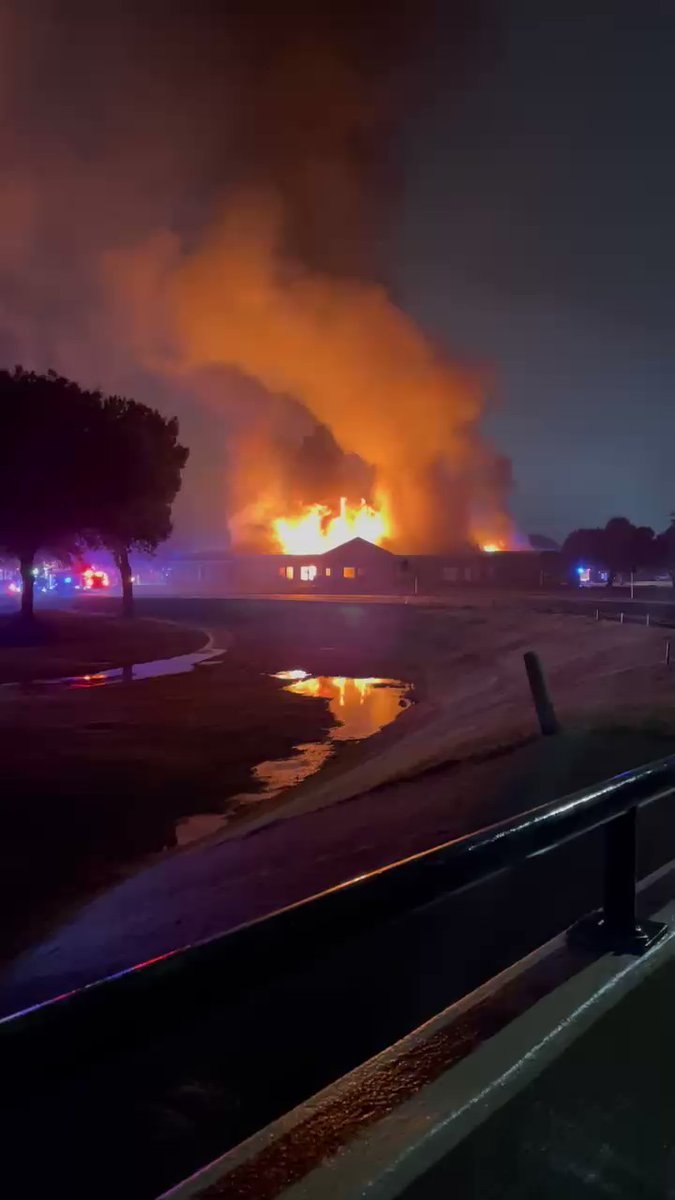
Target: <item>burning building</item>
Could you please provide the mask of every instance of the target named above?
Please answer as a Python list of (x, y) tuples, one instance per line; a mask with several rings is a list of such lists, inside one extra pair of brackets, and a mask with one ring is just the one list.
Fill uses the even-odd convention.
[(317, 552), (262, 554), (237, 554), (220, 552), (191, 554), (175, 558), (169, 568), (168, 577), (171, 588), (189, 593), (220, 595), (305, 595), (320, 594), (409, 596), (441, 594), (460, 587), (535, 589), (559, 586), (565, 579), (565, 567), (560, 554), (548, 551), (507, 551), (485, 552), (475, 548), (442, 555), (401, 555), (360, 536)]

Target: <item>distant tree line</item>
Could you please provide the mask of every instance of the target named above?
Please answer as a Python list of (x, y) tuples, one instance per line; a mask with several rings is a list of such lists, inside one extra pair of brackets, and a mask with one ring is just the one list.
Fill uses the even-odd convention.
[(675, 513), (669, 527), (663, 532), (657, 535), (651, 527), (633, 525), (626, 517), (614, 517), (603, 527), (578, 529), (569, 534), (562, 547), (562, 552), (571, 565), (579, 564), (607, 571), (607, 586), (611, 586), (618, 575), (634, 573), (642, 569), (656, 569), (669, 572), (675, 587)]
[(54, 372), (39, 374), (19, 368), (0, 371), (0, 446), (3, 452), (0, 473), (0, 552), (18, 560), (22, 581), (21, 615), (26, 622), (33, 619), (35, 559), (43, 551), (63, 560), (87, 547), (105, 547), (112, 553), (121, 577), (124, 615), (133, 615), (133, 589), (129, 553), (134, 549), (151, 552), (171, 533), (171, 507), (180, 487), (188, 450), (180, 444), (178, 422), (133, 399), (88, 390)]

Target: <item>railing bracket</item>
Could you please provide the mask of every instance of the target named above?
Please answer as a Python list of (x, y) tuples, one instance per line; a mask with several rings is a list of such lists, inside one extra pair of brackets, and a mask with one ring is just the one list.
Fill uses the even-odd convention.
[(635, 923), (632, 929), (619, 929), (611, 927), (606, 921), (601, 910), (583, 918), (568, 930), (567, 938), (571, 947), (586, 949), (604, 953), (642, 955), (662, 938), (668, 930), (668, 926), (661, 922), (646, 920)]

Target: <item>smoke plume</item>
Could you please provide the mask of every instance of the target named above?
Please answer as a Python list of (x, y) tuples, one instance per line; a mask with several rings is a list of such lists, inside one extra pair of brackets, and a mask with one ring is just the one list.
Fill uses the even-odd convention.
[(478, 511), (488, 525), (503, 515), (507, 476), (478, 431), (483, 404), (479, 379), (453, 366), (392, 300), (387, 289), (389, 221), (397, 205), (399, 130), (424, 93), (427, 58), (441, 23), (451, 23), (449, 69), (461, 81), (474, 36), (460, 4), (450, 17), (434, 0), (392, 0), (387, 4), (234, 1), (225, 5), (207, 3), (26, 0), (25, 5), (0, 7), (0, 101), (3, 111), (0, 144), (8, 179), (0, 204), (0, 348), (6, 360), (57, 369), (108, 390), (124, 390), (178, 413), (192, 453), (181, 504), (180, 528), (195, 540), (222, 538), (226, 519), (237, 543), (264, 546), (270, 517), (304, 503), (336, 501), (340, 493), (384, 502), (391, 514), (395, 544), (412, 553), (468, 539)]

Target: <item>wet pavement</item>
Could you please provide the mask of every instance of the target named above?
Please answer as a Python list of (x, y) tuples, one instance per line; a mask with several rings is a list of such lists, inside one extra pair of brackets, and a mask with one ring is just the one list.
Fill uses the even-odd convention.
[(402, 1200), (434, 1200), (451, 1195), (492, 1200), (591, 1200), (601, 1196), (621, 1200), (661, 1200), (675, 1195), (675, 1048), (672, 1017), (675, 988), (675, 964), (671, 961), (650, 977), (600, 1019), (537, 1078), (467, 1137), (456, 1149), (401, 1194)]
[[(585, 839), (530, 860), (510, 873), (375, 927), (334, 947), (316, 946), (316, 952), (299, 963), (277, 946), (281, 966), (278, 980), (261, 985), (224, 972), (210, 978), (209, 987), (190, 986), (178, 1003), (147, 1006), (131, 1037), (124, 1022), (110, 1021), (91, 1050), (74, 1056), (71, 1042), (56, 1052), (65, 1065), (55, 1073), (34, 1055), (29, 1072), (17, 1057), (6, 1091), (4, 1181), (14, 1195), (39, 1128), (41, 1155), (30, 1166), (30, 1185), (36, 1194), (46, 1191), (49, 1179), (68, 1177), (69, 1196), (148, 1200), (279, 1117), (388, 1046), (552, 936), (593, 903), (601, 876), (588, 857)], [(667, 981), (667, 1000), (651, 1024), (644, 1013), (610, 1029), (599, 1057), (590, 1049), (581, 1055), (582, 1087), (571, 1072), (551, 1087), (551, 1109), (538, 1112), (536, 1090), (530, 1099), (535, 1112), (515, 1113), (501, 1139), (507, 1165), (517, 1159), (519, 1143), (558, 1147), (571, 1127), (582, 1149), (588, 1111), (587, 1150), (602, 1152), (604, 1094), (598, 1082), (607, 1062), (608, 1097), (617, 1121), (617, 1139), (633, 1120), (635, 1110), (626, 1105), (626, 1089), (636, 1087), (636, 1098), (658, 1112), (660, 1091), (648, 1092), (648, 1071), (640, 1065), (641, 1048), (659, 1056), (659, 1073), (669, 1068), (671, 975)], [(420, 1195), (421, 1200), (449, 1195), (568, 1200), (576, 1194), (542, 1188), (499, 1192), (499, 1157), (488, 1148), (482, 1155), (491, 1160), (493, 1191), (439, 1186)], [(276, 1197), (284, 1176), (265, 1178), (266, 1190), (223, 1191), (222, 1196)], [(670, 1192), (637, 1188), (633, 1191), (594, 1193), (653, 1200)], [(555, 1112), (558, 1090), (563, 1098), (558, 1129), (547, 1126), (547, 1111)], [(666, 1120), (670, 1118), (672, 1081), (667, 1081)], [(495, 1032), (489, 1013), (482, 1032), (489, 1037)], [(416, 1069), (424, 1074), (428, 1058), (422, 1055)]]

